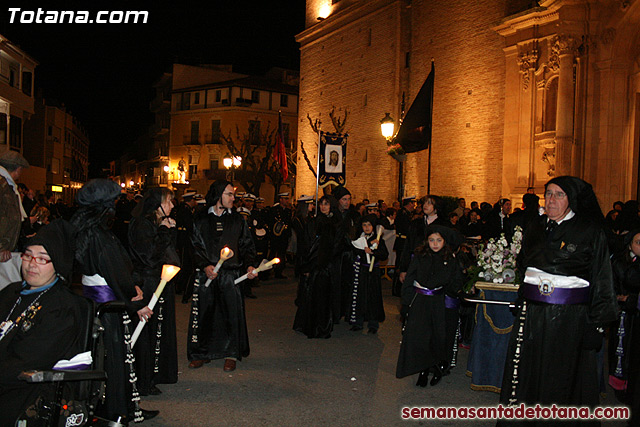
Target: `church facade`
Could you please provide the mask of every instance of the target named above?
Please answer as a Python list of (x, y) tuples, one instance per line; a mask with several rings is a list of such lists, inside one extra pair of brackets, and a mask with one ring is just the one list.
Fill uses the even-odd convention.
[(489, 0), (469, 1), (397, 0), (307, 0), (306, 29), (296, 37), (301, 47), (301, 73), (298, 136), (307, 153), (298, 152), (297, 193), (310, 194), (315, 188), (315, 179), (304, 159), (304, 153), (314, 165), (318, 138), (307, 117), (320, 122), (323, 131), (334, 132), (329, 111), (346, 118), (345, 132), (349, 134), (346, 162), (346, 184), (357, 200), (367, 197), (391, 200), (398, 198), (399, 163), (387, 154), (387, 144), (380, 132), (380, 121), (387, 112), (397, 121), (401, 117), (403, 96), (408, 108), (435, 63), (431, 158), (429, 175), (429, 151), (408, 154), (403, 166), (404, 195), (425, 195), (429, 185), (432, 193), (494, 203), (503, 196), (518, 201), (529, 186), (542, 196), (544, 183), (552, 177), (571, 173), (592, 183), (605, 212), (616, 200), (638, 199), (639, 190), (640, 100), (640, 0)]

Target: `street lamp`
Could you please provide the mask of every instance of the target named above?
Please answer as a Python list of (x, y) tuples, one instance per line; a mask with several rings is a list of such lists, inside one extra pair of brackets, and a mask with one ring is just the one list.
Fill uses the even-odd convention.
[(232, 156), (234, 157), (229, 156), (231, 157), (226, 157), (223, 159), (223, 163), (224, 167), (228, 169), (227, 178), (228, 180), (230, 174), (230, 180), (233, 184), (234, 178), (234, 172), (235, 168), (241, 167), (242, 159), (240, 156)]
[(395, 123), (393, 119), (390, 115), (390, 113), (385, 113), (385, 117), (380, 120), (381, 126), (381, 132), (384, 138), (385, 137), (389, 142), (394, 135)]
[(170, 169), (171, 168), (167, 165), (166, 164), (163, 168), (163, 169), (165, 173), (169, 173)]

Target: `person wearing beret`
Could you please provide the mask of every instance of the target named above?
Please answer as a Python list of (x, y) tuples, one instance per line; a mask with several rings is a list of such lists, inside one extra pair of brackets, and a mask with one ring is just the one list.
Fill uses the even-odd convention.
[(24, 220), (28, 218), (28, 214), (23, 207), (21, 197), (19, 193), (16, 181), (20, 178), (23, 170), (29, 167), (27, 160), (17, 152), (9, 150), (0, 156), (0, 217), (3, 221), (0, 221), (0, 262), (5, 262), (11, 259), (11, 252), (15, 250), (20, 236), (21, 224)]

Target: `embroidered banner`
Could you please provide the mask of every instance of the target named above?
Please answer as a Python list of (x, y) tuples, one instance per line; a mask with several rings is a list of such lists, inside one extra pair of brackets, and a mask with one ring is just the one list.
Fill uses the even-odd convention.
[(318, 181), (319, 189), (331, 184), (336, 185), (345, 185), (346, 181), (346, 171), (347, 159), (346, 152), (348, 135), (344, 134), (328, 133), (320, 131), (319, 158)]

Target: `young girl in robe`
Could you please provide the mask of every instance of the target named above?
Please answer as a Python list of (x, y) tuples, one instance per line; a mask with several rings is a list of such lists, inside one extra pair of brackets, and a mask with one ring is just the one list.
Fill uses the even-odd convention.
[[(378, 219), (372, 214), (364, 217), (361, 222), (362, 234), (358, 239), (352, 242), (354, 254), (354, 280), (351, 287), (349, 313), (348, 318), (352, 331), (362, 331), (365, 319), (368, 323), (368, 334), (376, 334), (380, 323), (385, 320), (385, 315), (381, 287), (381, 277), (379, 262), (384, 261), (388, 258), (388, 250), (382, 237), (378, 237), (375, 225)], [(373, 261), (373, 268), (370, 267)]]
[(416, 385), (423, 387), (427, 386), (429, 373), (433, 374), (430, 384), (435, 386), (447, 372), (450, 363), (447, 339), (445, 295), (456, 295), (459, 291), (463, 281), (461, 269), (453, 254), (452, 247), (456, 239), (455, 231), (447, 227), (438, 225), (430, 225), (426, 233), (427, 238), (421, 246), (417, 247), (410, 263), (402, 289), (402, 311), (406, 322), (403, 331), (403, 337), (395, 377), (400, 378), (415, 374), (420, 374)]

